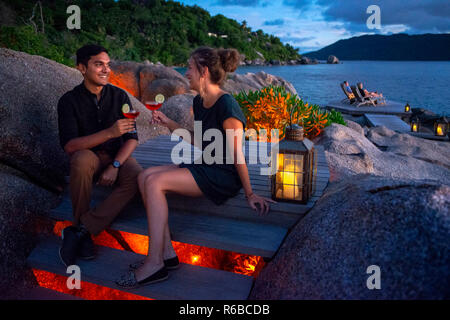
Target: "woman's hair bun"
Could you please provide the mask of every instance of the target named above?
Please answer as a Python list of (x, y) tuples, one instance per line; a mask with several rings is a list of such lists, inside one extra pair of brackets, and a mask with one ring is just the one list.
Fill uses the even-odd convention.
[(238, 51), (235, 49), (218, 49), (218, 55), (219, 55), (223, 70), (226, 72), (234, 72), (237, 68), (240, 60), (240, 56)]

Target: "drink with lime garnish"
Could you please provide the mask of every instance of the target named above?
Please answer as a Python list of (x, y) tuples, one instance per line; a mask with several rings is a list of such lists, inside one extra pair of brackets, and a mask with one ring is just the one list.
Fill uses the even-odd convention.
[[(130, 107), (128, 104), (124, 104), (122, 107), (122, 112), (126, 118), (132, 119), (136, 119), (139, 116), (140, 112), (132, 109)], [(136, 126), (136, 122), (134, 125), (134, 130), (132, 131), (129, 132), (131, 133), (137, 133)]]
[(158, 110), (162, 105), (165, 99), (163, 95), (161, 94), (157, 94), (154, 101), (146, 101), (145, 104), (146, 108), (150, 110)]

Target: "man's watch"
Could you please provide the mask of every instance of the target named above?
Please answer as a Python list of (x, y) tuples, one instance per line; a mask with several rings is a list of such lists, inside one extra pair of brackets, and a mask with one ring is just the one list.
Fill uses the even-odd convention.
[(116, 168), (120, 168), (121, 164), (118, 160), (114, 160), (112, 164), (113, 167)]

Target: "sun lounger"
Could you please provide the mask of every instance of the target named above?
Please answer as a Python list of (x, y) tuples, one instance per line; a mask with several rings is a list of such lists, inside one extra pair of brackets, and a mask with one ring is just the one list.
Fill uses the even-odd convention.
[(346, 103), (353, 104), (356, 100), (354, 94), (352, 93), (347, 92), (347, 90), (345, 88), (344, 83), (342, 83), (340, 84), (341, 88), (346, 96), (346, 98), (342, 100), (341, 99), (341, 103)]
[(351, 86), (352, 91), (356, 99), (357, 103), (357, 107), (364, 105), (369, 105), (376, 106), (375, 101), (377, 99), (373, 99), (369, 97), (363, 97), (360, 93), (356, 86)]

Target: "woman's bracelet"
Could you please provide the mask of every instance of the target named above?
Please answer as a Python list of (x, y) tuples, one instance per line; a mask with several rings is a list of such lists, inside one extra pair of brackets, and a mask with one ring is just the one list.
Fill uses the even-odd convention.
[(253, 195), (255, 193), (251, 192), (249, 195), (245, 195), (246, 200), (247, 199)]

